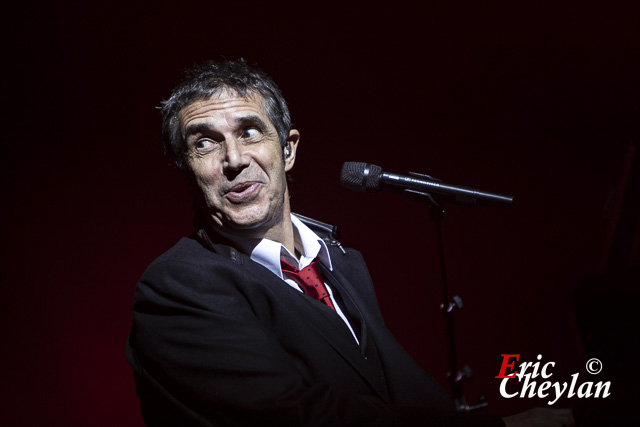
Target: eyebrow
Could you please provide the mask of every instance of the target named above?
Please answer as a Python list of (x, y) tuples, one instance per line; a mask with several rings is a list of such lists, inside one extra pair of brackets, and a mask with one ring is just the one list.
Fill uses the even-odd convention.
[(269, 128), (262, 118), (257, 115), (248, 115), (250, 116), (246, 116), (238, 117), (235, 121), (236, 123), (242, 125), (253, 124), (261, 128), (261, 130), (265, 130)]
[[(186, 126), (184, 139), (187, 140), (195, 135), (212, 132), (214, 132), (214, 130), (209, 124), (205, 123), (197, 123)], [(246, 125), (251, 124), (255, 125), (263, 130), (263, 131), (269, 128), (268, 127), (264, 120), (257, 115), (240, 116), (234, 120), (235, 123), (241, 125)]]
[(184, 139), (186, 140), (193, 136), (193, 135), (198, 134), (206, 133), (212, 130), (210, 126), (208, 124), (204, 123), (199, 123), (195, 124), (192, 124), (187, 126), (185, 130)]

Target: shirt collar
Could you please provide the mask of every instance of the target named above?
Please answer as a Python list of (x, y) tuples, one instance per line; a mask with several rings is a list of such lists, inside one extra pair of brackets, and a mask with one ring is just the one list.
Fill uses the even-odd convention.
[(318, 256), (320, 263), (332, 271), (332, 264), (328, 249), (325, 242), (315, 233), (291, 213), (291, 220), (294, 231), (294, 244), (295, 248), (300, 254), (299, 260), (284, 247), (281, 243), (265, 238), (261, 239), (240, 237), (217, 231), (225, 237), (235, 243), (240, 250), (249, 255), (252, 260), (262, 265), (271, 271), (277, 276), (284, 279), (281, 268), (280, 259), (284, 259), (292, 265), (301, 269), (308, 265)]

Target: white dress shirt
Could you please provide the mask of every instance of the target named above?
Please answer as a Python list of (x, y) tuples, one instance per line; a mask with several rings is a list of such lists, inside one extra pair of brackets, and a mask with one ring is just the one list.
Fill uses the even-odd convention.
[[(325, 242), (295, 216), (291, 215), (294, 232), (294, 247), (300, 255), (299, 259), (280, 243), (265, 238), (261, 239), (246, 238), (230, 235), (224, 232), (220, 233), (238, 245), (241, 250), (249, 255), (252, 260), (267, 268), (291, 287), (302, 293), (301, 289), (295, 281), (284, 276), (281, 267), (281, 258), (300, 270), (309, 265), (317, 256), (320, 263), (325, 266), (328, 270), (332, 271), (331, 259)], [(333, 295), (332, 291), (325, 281), (326, 287), (337, 313), (348, 327), (357, 343), (359, 343), (354, 331)]]

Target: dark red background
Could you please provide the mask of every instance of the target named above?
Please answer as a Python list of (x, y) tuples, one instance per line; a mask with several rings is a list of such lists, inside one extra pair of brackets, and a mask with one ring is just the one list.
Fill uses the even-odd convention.
[(447, 364), (435, 235), (424, 206), (390, 194), (357, 194), (337, 184), (344, 161), (367, 161), (395, 173), (422, 172), (448, 182), (516, 196), (513, 209), (450, 207), (444, 228), (449, 285), (467, 304), (455, 317), (460, 362), (474, 368), (474, 378), (463, 385), (471, 404), (480, 393), (488, 396), (490, 414), (510, 414), (545, 401), (501, 398), (496, 378), (503, 353), (520, 353), (522, 360), (556, 361), (553, 380), (566, 382), (571, 374), (583, 370), (584, 357), (570, 299), (582, 280), (603, 271), (608, 264), (627, 265), (637, 253), (638, 231), (637, 189), (640, 46), (633, 2), (592, 6), (583, 3), (538, 1), (520, 5), (477, 2), (423, 5), (414, 2), (359, 6), (348, 2), (315, 4), (185, 3), (26, 4), (4, 15), (3, 185), (2, 233), (4, 245), (1, 293), (3, 360), (2, 415), (6, 425), (142, 426), (130, 368), (123, 357), (135, 284), (149, 262), (190, 231), (190, 203), (180, 176), (163, 156), (157, 107), (178, 81), (182, 69), (202, 60), (243, 57), (267, 71), (280, 84), (302, 136), (292, 187), (293, 210), (342, 227), (344, 244), (361, 250), (368, 262), (388, 326), (422, 366), (446, 385)]

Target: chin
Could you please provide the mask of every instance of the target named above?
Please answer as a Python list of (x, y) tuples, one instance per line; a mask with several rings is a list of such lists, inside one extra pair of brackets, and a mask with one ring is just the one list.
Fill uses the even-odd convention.
[(232, 216), (227, 217), (223, 225), (224, 228), (242, 231), (256, 230), (260, 229), (269, 225), (273, 220), (272, 216), (266, 214), (261, 215)]
[[(211, 216), (213, 223), (222, 230), (235, 234), (250, 235), (254, 233), (258, 234), (260, 233), (265, 234), (283, 219), (283, 210), (277, 209), (272, 209), (270, 205), (259, 204), (257, 205), (249, 206), (239, 209), (229, 209), (225, 211), (214, 213)], [(263, 237), (261, 236), (251, 236), (254, 237)]]

